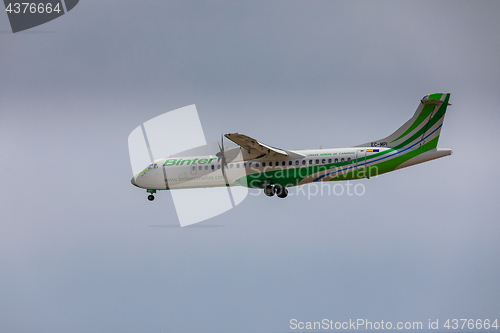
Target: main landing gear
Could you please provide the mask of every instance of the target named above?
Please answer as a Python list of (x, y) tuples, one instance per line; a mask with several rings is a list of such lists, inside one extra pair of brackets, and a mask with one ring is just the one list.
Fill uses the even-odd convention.
[(151, 194), (147, 196), (149, 197), (147, 197), (149, 201), (153, 201), (155, 198), (153, 194), (156, 193), (156, 190), (147, 190), (148, 194), (149, 193)]
[(264, 188), (264, 193), (265, 195), (270, 197), (275, 195), (275, 194), (280, 198), (285, 198), (288, 194), (288, 190), (284, 187), (276, 187), (272, 185), (265, 185)]
[(287, 197), (288, 193), (288, 190), (286, 188), (282, 187), (281, 187), (277, 189), (277, 193), (276, 193), (279, 198), (283, 198)]
[(264, 193), (265, 195), (271, 197), (272, 195), (273, 197), (276, 192), (276, 190), (274, 186), (272, 185), (266, 185), (264, 188)]

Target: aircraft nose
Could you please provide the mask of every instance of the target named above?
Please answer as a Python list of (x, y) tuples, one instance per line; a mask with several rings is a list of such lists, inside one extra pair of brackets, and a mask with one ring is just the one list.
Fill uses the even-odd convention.
[(135, 177), (132, 177), (131, 182), (133, 185), (137, 186), (135, 179)]

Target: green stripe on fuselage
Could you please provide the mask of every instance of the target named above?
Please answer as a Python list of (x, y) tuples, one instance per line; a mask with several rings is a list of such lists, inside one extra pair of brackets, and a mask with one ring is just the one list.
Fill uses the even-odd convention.
[(434, 149), (437, 145), (438, 140), (440, 136), (438, 136), (420, 147), (410, 151), (406, 153), (383, 162), (378, 163), (373, 166), (370, 166), (370, 168), (375, 167), (377, 168), (377, 174), (381, 174), (393, 171), (400, 165), (408, 160), (428, 151)]
[(343, 168), (347, 166), (354, 165), (354, 159), (349, 162), (343, 162), (320, 165), (274, 170), (262, 172), (258, 172), (242, 177), (248, 186), (252, 188), (262, 188), (261, 183), (265, 182), (284, 187), (298, 185), (303, 179), (308, 177), (313, 174), (320, 172), (325, 172), (325, 171)]

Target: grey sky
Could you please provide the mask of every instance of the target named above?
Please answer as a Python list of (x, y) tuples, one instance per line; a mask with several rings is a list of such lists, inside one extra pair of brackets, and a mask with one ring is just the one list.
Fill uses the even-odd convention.
[[(65, 16), (23, 33), (11, 34), (6, 14), (0, 14), (0, 144), (2, 173), (0, 239), (0, 332), (288, 332), (290, 318), (304, 321), (366, 319), (374, 321), (423, 321), (452, 318), (494, 319), (498, 314), (500, 290), (497, 153), (500, 95), (500, 3), (496, 1), (338, 2), (327, 1), (219, 2), (146, 2), (85, 0)], [(160, 227), (178, 224), (170, 194), (161, 191), (153, 203), (147, 201), (145, 193), (132, 186), (126, 138), (137, 125), (160, 114), (195, 103), (208, 141), (215, 141), (225, 132), (240, 132), (282, 149), (300, 149), (350, 146), (387, 136), (412, 116), (422, 96), (435, 91), (451, 92), (451, 99), (438, 146), (455, 150), (452, 156), (364, 181), (365, 196), (292, 196), (284, 200), (251, 195), (235, 209), (201, 224), (202, 228)]]

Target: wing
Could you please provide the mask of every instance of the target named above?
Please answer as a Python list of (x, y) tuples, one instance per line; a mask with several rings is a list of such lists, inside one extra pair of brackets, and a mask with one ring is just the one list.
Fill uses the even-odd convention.
[(249, 155), (254, 156), (258, 156), (254, 158), (258, 158), (266, 156), (275, 157), (288, 157), (297, 158), (305, 156), (303, 155), (289, 151), (269, 146), (254, 139), (245, 135), (236, 133), (229, 133), (224, 136), (238, 145), (246, 151)]

